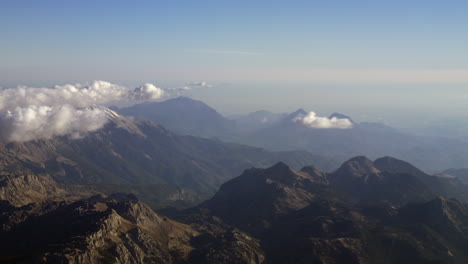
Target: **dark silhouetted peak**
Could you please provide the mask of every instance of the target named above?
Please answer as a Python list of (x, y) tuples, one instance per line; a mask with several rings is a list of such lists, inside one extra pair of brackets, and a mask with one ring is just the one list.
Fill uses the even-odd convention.
[(268, 170), (272, 170), (276, 171), (281, 170), (285, 171), (286, 170), (290, 170), (290, 167), (286, 164), (283, 162), (281, 161), (277, 163), (269, 168), (268, 169)]
[(119, 112), (125, 115), (131, 116), (139, 120), (153, 121), (165, 127), (174, 132), (185, 135), (189, 135), (205, 137), (223, 136), (235, 127), (235, 121), (229, 120), (224, 117), (215, 110), (203, 102), (186, 97), (178, 97), (159, 102), (154, 102), (138, 104), (127, 108), (120, 109)]
[(279, 162), (274, 165), (266, 169), (260, 171), (254, 176), (249, 177), (256, 177), (263, 183), (267, 182), (269, 184), (274, 183), (287, 186), (292, 187), (304, 184), (304, 181), (315, 182), (315, 180), (309, 175), (305, 173), (291, 169), (288, 165), (283, 162)]
[(299, 116), (303, 116), (307, 115), (307, 112), (303, 109), (301, 108), (299, 109), (294, 112), (290, 114), (286, 117), (286, 120), (290, 121)]
[(329, 117), (330, 119), (332, 118), (343, 119), (347, 119), (351, 121), (353, 124), (354, 122), (350, 117), (343, 114), (338, 113), (334, 112), (336, 113), (332, 113)]
[(351, 198), (356, 198), (361, 204), (373, 204), (383, 202), (383, 203), (398, 206), (405, 205), (410, 202), (425, 202), (433, 198), (434, 194), (421, 179), (417, 176), (409, 174), (389, 172), (381, 170), (375, 166), (373, 162), (365, 157), (362, 156), (353, 158), (346, 162), (335, 172), (328, 176), (331, 185), (350, 195)]
[(355, 177), (360, 177), (371, 174), (376, 174), (380, 173), (380, 170), (376, 168), (371, 160), (364, 156), (359, 156), (351, 159), (345, 162), (334, 174), (354, 176)]
[(254, 169), (246, 170), (242, 175), (223, 184), (214, 197), (201, 206), (207, 208), (215, 215), (220, 217), (225, 221), (231, 224), (249, 229), (253, 228), (257, 230), (261, 230), (269, 228), (271, 221), (292, 211), (299, 210), (309, 205), (310, 202), (316, 198), (317, 190), (323, 188), (322, 183), (307, 173), (290, 169), (284, 162), (280, 162), (269, 168), (265, 169)]
[(300, 115), (298, 114), (303, 114), (304, 115), (308, 113), (303, 109), (301, 108), (299, 109), (292, 114)]
[[(206, 104), (204, 102), (187, 97), (183, 96), (180, 96), (175, 98), (169, 99), (158, 103), (162, 106), (169, 106), (173, 108), (175, 110), (188, 110), (193, 109), (191, 110), (206, 111), (214, 114), (215, 113), (219, 115), (216, 110), (212, 108)], [(154, 104), (158, 104), (157, 102)]]
[(423, 176), (426, 174), (425, 173), (409, 163), (392, 157), (383, 157), (375, 160), (374, 162), (374, 166), (380, 170), (383, 171), (394, 173), (402, 173), (409, 174), (417, 176)]

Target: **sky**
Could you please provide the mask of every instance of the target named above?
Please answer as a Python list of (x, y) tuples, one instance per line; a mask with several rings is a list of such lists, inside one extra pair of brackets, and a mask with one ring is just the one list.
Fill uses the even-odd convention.
[(391, 107), (387, 96), (404, 109), (411, 109), (415, 100), (420, 100), (425, 108), (434, 105), (440, 98), (449, 100), (438, 105), (451, 104), (452, 108), (462, 107), (467, 94), (463, 90), (468, 84), (468, 0), (419, 0), (365, 1), (361, 0), (331, 1), (156, 1), (100, 1), (2, 0), (0, 9), (0, 87), (13, 87), (19, 85), (40, 86), (101, 80), (126, 85), (137, 85), (148, 82), (161, 86), (182, 85), (191, 81), (207, 81), (217, 84), (212, 90), (187, 93), (194, 97), (215, 103), (222, 112), (231, 113), (256, 109), (255, 101), (272, 110), (292, 109), (308, 102), (324, 111), (335, 108), (356, 112), (364, 103), (370, 106), (362, 111)]

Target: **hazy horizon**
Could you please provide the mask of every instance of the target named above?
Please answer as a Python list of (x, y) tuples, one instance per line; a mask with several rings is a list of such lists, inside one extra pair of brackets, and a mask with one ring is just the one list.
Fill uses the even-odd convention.
[[(260, 110), (267, 110), (275, 113), (292, 112), (300, 108), (326, 115), (337, 112), (351, 116), (355, 120), (361, 122), (379, 122), (401, 128), (421, 128), (433, 122), (439, 122), (443, 120), (456, 121), (461, 118), (467, 118), (468, 108), (466, 104), (468, 93), (464, 84), (387, 84), (375, 83), (353, 84), (337, 84), (296, 81), (205, 81), (208, 86), (193, 85), (188, 81), (159, 81), (149, 81), (158, 87), (167, 90), (166, 95), (158, 100), (164, 100), (179, 96), (186, 96), (204, 102), (222, 114), (228, 117), (236, 115), (245, 114)], [(128, 81), (112, 83), (129, 87), (136, 87), (146, 82)], [(44, 83), (40, 85), (34, 85), (28, 84), (27, 87), (52, 87), (56, 85), (75, 84), (75, 82), (67, 83)], [(0, 86), (0, 88), (12, 88), (16, 86)], [(179, 89), (182, 87), (190, 87), (190, 90)], [(90, 83), (85, 81), (77, 83)]]
[(190, 2), (144, 1), (131, 5), (118, 1), (111, 2), (82, 1), (75, 3), (49, 0), (45, 1), (5, 1), (0, 12), (0, 29), (3, 39), (0, 51), (0, 87), (7, 88), (22, 85), (39, 87), (89, 82), (95, 79), (132, 87), (148, 82), (165, 89), (183, 88), (189, 82), (205, 81), (215, 85), (179, 93), (201, 100), (226, 115), (245, 113), (263, 109), (275, 112), (288, 112), (300, 108), (325, 114), (341, 112), (361, 121), (380, 121), (400, 127), (420, 126), (435, 120), (461, 117), (468, 110), (466, 106), (468, 78), (468, 3), (464, 1), (358, 1), (324, 2), (310, 1), (289, 3), (278, 1), (261, 2), (241, 1), (232, 2), (216, 1)]

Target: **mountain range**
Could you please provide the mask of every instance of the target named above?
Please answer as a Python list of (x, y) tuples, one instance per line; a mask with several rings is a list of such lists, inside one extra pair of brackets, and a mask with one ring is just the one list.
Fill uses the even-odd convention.
[(3, 175), (33, 175), (44, 174), (49, 176), (49, 180), (79, 189), (94, 190), (98, 192), (111, 193), (117, 191), (130, 191), (151, 204), (178, 204), (195, 203), (213, 194), (221, 184), (240, 173), (245, 168), (255, 166), (263, 167), (271, 165), (281, 160), (287, 161), (297, 168), (314, 162), (324, 169), (332, 169), (334, 165), (333, 161), (303, 151), (281, 152), (267, 151), (263, 149), (209, 139), (178, 135), (155, 123), (144, 121), (134, 121), (107, 109), (109, 121), (105, 127), (80, 139), (73, 139), (66, 137), (58, 137), (47, 140), (40, 140), (24, 142), (0, 143), (0, 167)]
[[(464, 170), (451, 169), (435, 175), (428, 174), (411, 163), (387, 155), (373, 160), (363, 155), (352, 157), (338, 166), (334, 156), (341, 158), (356, 151), (357, 143), (343, 144), (343, 154), (326, 154), (335, 151), (332, 142), (342, 136), (349, 141), (387, 135), (389, 143), (407, 136), (380, 124), (357, 123), (343, 114), (334, 113), (329, 118), (349, 119), (354, 127), (350, 129), (311, 129), (293, 121), (296, 116), (308, 114), (302, 109), (284, 116), (262, 111), (244, 120), (256, 120), (264, 114), (278, 119), (264, 127), (229, 136), (238, 140), (247, 135), (259, 145), (265, 144), (254, 135), (263, 131), (265, 138), (275, 138), (277, 146), (289, 146), (319, 137), (322, 150), (328, 157), (297, 150), (275, 151), (233, 143), (227, 143), (215, 138), (194, 136), (170, 131), (161, 124), (142, 120), (135, 120), (101, 106), (109, 121), (103, 128), (78, 138), (61, 137), (23, 142), (0, 142), (0, 263), (267, 263), (380, 264), (409, 263), (413, 264), (440, 263), (468, 263), (468, 189)], [(420, 158), (432, 158), (423, 151)]]
[(327, 118), (348, 119), (353, 126), (347, 129), (329, 128), (311, 128), (296, 121), (297, 116), (304, 116), (308, 114), (305, 110), (299, 109), (291, 113), (281, 113), (277, 114), (263, 110), (244, 115), (233, 116), (231, 120), (221, 115), (215, 110), (202, 102), (185, 97), (179, 97), (161, 102), (141, 104), (128, 108), (117, 109), (121, 114), (133, 116), (138, 119), (155, 121), (178, 133), (210, 138), (215, 137), (225, 141), (249, 145), (276, 151), (302, 150), (334, 160), (342, 162), (352, 157), (363, 155), (374, 159), (387, 155), (406, 160), (428, 172), (434, 173), (450, 168), (459, 168), (468, 167), (468, 145), (465, 141), (449, 138), (430, 136), (421, 136), (405, 133), (381, 123), (357, 122), (350, 117), (340, 113), (333, 113)]

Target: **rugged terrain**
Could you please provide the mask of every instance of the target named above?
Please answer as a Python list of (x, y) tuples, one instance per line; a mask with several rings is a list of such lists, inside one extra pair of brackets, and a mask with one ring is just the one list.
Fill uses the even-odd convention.
[[(357, 157), (345, 162), (335, 173), (325, 173), (311, 166), (306, 167), (299, 171), (294, 170), (283, 163), (279, 163), (267, 169), (248, 169), (240, 176), (225, 183), (214, 197), (197, 207), (175, 215), (176, 219), (186, 222), (214, 215), (224, 222), (248, 233), (259, 239), (266, 254), (265, 263), (465, 263), (468, 259), (466, 254), (468, 237), (468, 206), (464, 203), (452, 198), (441, 197), (442, 192), (446, 192), (450, 181), (425, 174), (408, 163), (388, 157), (372, 161), (364, 157)], [(450, 189), (448, 197), (464, 198), (464, 194), (458, 193), (461, 187), (466, 193), (468, 186), (458, 185)], [(438, 183), (446, 181), (447, 186), (438, 189)]]
[(106, 109), (109, 121), (104, 128), (79, 139), (73, 139), (66, 137), (57, 137), (52, 139), (23, 142), (0, 143), (0, 169), (4, 174), (33, 175), (47, 175), (56, 182), (80, 189), (89, 189), (107, 193), (130, 190), (151, 205), (165, 206), (166, 204), (185, 206), (196, 203), (213, 194), (221, 184), (239, 174), (243, 169), (254, 166), (259, 167), (269, 166), (283, 159), (296, 168), (313, 163), (324, 169), (330, 169), (335, 165), (332, 161), (303, 151), (287, 152), (273, 152), (258, 148), (223, 142), (217, 140), (178, 135), (155, 123), (144, 121), (133, 121), (110, 110)]
[[(2, 201), (0, 219), (1, 224), (0, 237), (0, 263), (7, 263), (188, 263), (222, 263), (231, 258), (239, 263), (260, 263), (263, 258), (263, 254), (255, 240), (242, 232), (231, 229), (218, 231), (200, 227), (193, 227), (159, 216), (147, 206), (137, 201), (135, 197), (126, 195), (113, 195), (109, 197), (99, 195), (73, 202), (62, 201), (58, 202), (49, 201), (30, 204), (16, 208), (6, 201)], [(211, 252), (211, 244), (216, 244), (218, 250)]]
[(256, 168), (247, 169), (240, 176), (226, 182), (212, 198), (195, 207), (183, 210), (167, 209), (155, 212), (132, 195), (119, 193), (110, 195), (96, 194), (99, 190), (84, 187), (80, 190), (55, 181), (48, 175), (4, 175), (1, 182), (0, 247), (1, 263), (328, 263), (366, 263), (465, 263), (468, 259), (468, 207), (463, 200), (468, 187), (452, 179), (428, 175), (406, 162), (388, 156), (373, 161), (361, 156), (349, 160), (334, 172), (328, 173), (309, 165), (295, 171), (282, 161), (266, 169)]
[[(461, 173), (430, 175), (407, 162), (389, 156), (372, 160), (362, 156), (351, 158), (332, 171), (332, 161), (304, 152), (276, 152), (209, 139), (178, 135), (155, 123), (143, 121), (133, 121), (109, 110), (109, 122), (105, 128), (78, 139), (63, 137), (19, 143), (0, 143), (0, 263), (301, 263), (339, 264), (444, 263), (468, 263), (468, 188)], [(165, 208), (154, 212), (153, 208)]]

